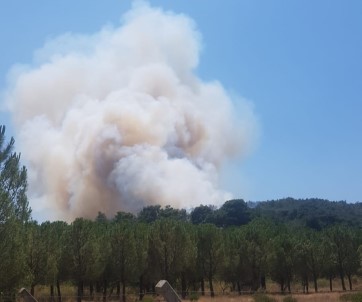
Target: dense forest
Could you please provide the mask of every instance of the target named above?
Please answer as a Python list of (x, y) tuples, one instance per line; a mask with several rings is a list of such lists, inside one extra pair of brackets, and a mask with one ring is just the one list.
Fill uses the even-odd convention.
[(0, 128), (0, 301), (13, 300), (19, 287), (27, 287), (33, 292), (40, 285), (49, 287), (49, 296), (52, 301), (62, 301), (62, 287), (72, 285), (77, 288), (78, 302), (86, 296), (102, 295), (105, 301), (112, 292), (125, 302), (130, 291), (142, 300), (145, 293), (153, 292), (156, 283), (161, 279), (167, 279), (185, 298), (191, 291), (214, 296), (216, 287), (237, 292), (267, 290), (268, 280), (277, 283), (281, 292), (290, 292), (293, 284), (301, 284), (304, 292), (318, 291), (321, 278), (329, 280), (329, 289), (333, 290), (333, 280), (339, 280), (341, 290), (352, 290), (354, 285), (353, 278), (361, 273), (362, 248), (362, 234), (361, 223), (362, 205), (316, 199), (299, 200), (290, 198), (256, 203), (246, 203), (243, 199), (228, 200), (219, 208), (208, 205), (201, 205), (190, 210), (154, 205), (145, 207), (137, 214), (118, 212), (112, 217), (107, 217), (101, 212), (93, 219), (76, 218), (71, 224), (61, 221), (39, 223), (33, 220), (26, 196), (27, 181), (26, 170), (20, 163), (20, 155), (14, 152), (14, 140), (6, 141), (4, 126)]

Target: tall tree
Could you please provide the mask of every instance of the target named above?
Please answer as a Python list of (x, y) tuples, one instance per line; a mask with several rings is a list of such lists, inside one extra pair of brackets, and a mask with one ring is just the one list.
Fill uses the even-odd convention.
[(61, 281), (67, 278), (67, 273), (68, 271), (67, 266), (70, 263), (66, 263), (63, 256), (65, 252), (66, 240), (66, 234), (69, 227), (66, 222), (58, 221), (52, 222), (46, 221), (40, 225), (42, 240), (43, 249), (44, 255), (44, 265), (45, 269), (42, 277), (42, 281), (44, 285), (49, 285), (50, 289), (50, 293), (51, 301), (55, 300), (55, 293), (54, 286), (56, 286), (57, 294), (57, 298), (58, 302), (62, 301), (60, 285)]
[(278, 283), (282, 292), (285, 292), (285, 289), (288, 289), (288, 292), (291, 292), (291, 283), (293, 275), (294, 249), (293, 233), (288, 231), (287, 226), (280, 226), (279, 228), (278, 235), (274, 237), (269, 246), (268, 260), (269, 270), (270, 275), (272, 280)]
[(309, 287), (309, 281), (313, 281), (314, 289), (316, 293), (318, 290), (318, 284), (317, 282), (322, 273), (324, 264), (326, 260), (325, 256), (323, 252), (323, 245), (321, 235), (320, 233), (308, 228), (302, 228), (295, 231), (296, 234), (295, 239), (295, 264), (294, 262), (295, 269), (295, 273), (299, 276), (302, 281), (303, 286), (303, 290), (308, 293)]
[(149, 229), (147, 225), (143, 223), (135, 223), (134, 236), (135, 254), (136, 258), (135, 273), (138, 277), (139, 289), (139, 299), (142, 300), (144, 296), (144, 287), (145, 277), (147, 274), (148, 264), (149, 238)]
[(78, 302), (82, 300), (84, 293), (84, 286), (86, 281), (92, 280), (101, 274), (100, 261), (100, 245), (95, 234), (95, 225), (92, 221), (81, 218), (77, 218), (71, 225), (68, 235), (68, 246), (69, 258), (71, 261), (70, 265), (72, 269), (71, 272), (73, 279), (77, 285), (77, 297)]
[(43, 239), (40, 226), (36, 222), (32, 222), (27, 225), (26, 231), (27, 229), (26, 248), (25, 246), (26, 253), (26, 257), (28, 268), (31, 273), (31, 294), (34, 295), (35, 286), (43, 281), (43, 276), (45, 273), (46, 252), (44, 248)]
[(215, 296), (213, 283), (215, 275), (218, 271), (221, 264), (224, 256), (223, 241), (221, 230), (214, 225), (210, 224), (201, 224), (197, 226), (198, 230), (198, 256), (197, 260), (199, 265), (202, 267), (203, 275), (208, 281), (211, 297)]
[(6, 143), (5, 130), (5, 126), (0, 126), (0, 222), (4, 222), (11, 217), (14, 217), (21, 222), (27, 222), (30, 218), (31, 210), (29, 206), (26, 194), (27, 186), (27, 171), (25, 167), (20, 165), (20, 154), (14, 153), (14, 147), (15, 141), (12, 137), (8, 143)]
[(14, 295), (16, 289), (26, 278), (30, 277), (30, 273), (26, 264), (25, 252), (23, 246), (25, 240), (24, 223), (29, 221), (31, 212), (26, 196), (27, 182), (27, 175), (26, 168), (20, 165), (20, 155), (14, 152), (14, 147), (15, 141), (12, 137), (9, 142), (6, 142), (5, 130), (5, 126), (0, 126), (0, 260), (0, 291), (5, 295)]
[(112, 225), (110, 240), (111, 240), (111, 246), (112, 254), (111, 254), (114, 272), (116, 278), (117, 284), (122, 283), (122, 301), (125, 302), (126, 300), (126, 287), (127, 283), (132, 281), (137, 278), (135, 276), (136, 272), (137, 260), (136, 254), (134, 232), (134, 228), (132, 224), (128, 222), (123, 222), (119, 223), (116, 223)]
[(210, 223), (212, 220), (213, 215), (215, 210), (212, 206), (202, 205), (196, 207), (192, 210), (190, 215), (191, 221), (194, 224), (206, 223)]
[(225, 202), (214, 214), (214, 222), (217, 226), (224, 227), (234, 226), (238, 226), (246, 224), (250, 221), (250, 212), (244, 200), (240, 199), (230, 200)]
[(240, 261), (243, 263), (243, 269), (241, 273), (242, 281), (250, 284), (252, 290), (256, 290), (260, 288), (264, 290), (266, 289), (267, 256), (270, 252), (269, 248), (270, 238), (273, 238), (276, 234), (275, 225), (270, 222), (270, 221), (262, 219), (256, 219), (242, 227), (242, 236), (244, 239), (244, 246), (239, 248), (245, 252), (245, 253)]
[(346, 291), (345, 280), (347, 276), (349, 284), (349, 287), (352, 291), (352, 283), (351, 276), (358, 271), (359, 266), (358, 257), (358, 244), (359, 244), (354, 232), (351, 228), (341, 225), (335, 225), (325, 230), (324, 234), (327, 237), (332, 258), (334, 262), (341, 280), (342, 289)]
[(15, 300), (15, 294), (19, 288), (25, 282), (31, 280), (31, 273), (26, 264), (26, 256), (24, 250), (24, 229), (23, 225), (13, 218), (9, 218), (4, 222), (0, 223), (0, 286), (0, 292), (3, 296), (4, 299)]

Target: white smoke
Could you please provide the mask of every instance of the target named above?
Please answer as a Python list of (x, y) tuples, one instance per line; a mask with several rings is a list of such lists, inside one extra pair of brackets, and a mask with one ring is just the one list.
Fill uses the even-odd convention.
[(29, 196), (31, 205), (36, 215), (45, 215), (47, 219), (72, 219), (79, 216), (94, 217), (99, 210), (112, 217), (117, 211), (137, 211), (146, 205), (157, 204), (188, 208), (202, 203), (220, 204), (231, 198), (231, 194), (218, 189), (218, 171), (225, 160), (244, 153), (250, 147), (255, 123), (252, 112), (244, 105), (243, 119), (236, 116), (229, 96), (218, 82), (205, 83), (193, 73), (198, 64), (200, 37), (192, 20), (185, 16), (162, 11), (143, 4), (136, 6), (122, 18), (122, 26), (114, 28), (109, 26), (92, 35), (66, 34), (50, 41), (36, 53), (32, 66), (14, 68), (6, 96), (6, 100), (13, 115), (17, 132), (17, 141), (29, 171)]

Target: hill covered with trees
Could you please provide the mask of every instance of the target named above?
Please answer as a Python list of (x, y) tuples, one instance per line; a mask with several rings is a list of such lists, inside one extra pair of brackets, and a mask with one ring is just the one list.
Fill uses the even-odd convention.
[(259, 202), (250, 202), (246, 203), (241, 199), (231, 200), (226, 202), (218, 209), (212, 206), (201, 205), (193, 209), (190, 214), (190, 221), (195, 224), (206, 222), (212, 223), (221, 227), (243, 225), (256, 218), (262, 218), (269, 219), (275, 222), (292, 224), (296, 226), (304, 226), (312, 229), (319, 230), (337, 224), (343, 224), (356, 227), (362, 227), (362, 203), (347, 203), (344, 201), (331, 201), (320, 199), (302, 199), (286, 198), (283, 199)]
[(321, 199), (312, 198), (310, 199), (300, 199), (287, 198), (283, 199), (267, 201), (258, 203), (254, 210), (254, 215), (258, 217), (263, 217), (272, 219), (276, 221), (287, 222), (292, 222), (296, 224), (312, 228), (313, 229), (320, 230), (326, 227), (336, 224), (344, 224), (358, 227), (362, 227), (362, 203), (347, 203), (344, 201), (332, 201)]

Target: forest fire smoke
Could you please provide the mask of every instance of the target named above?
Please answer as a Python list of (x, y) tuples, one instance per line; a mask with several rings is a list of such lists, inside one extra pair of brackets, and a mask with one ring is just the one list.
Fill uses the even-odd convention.
[(29, 199), (35, 215), (42, 215), (49, 219), (60, 219), (71, 220), (79, 216), (94, 218), (99, 210), (111, 216), (118, 211), (137, 211), (146, 205), (157, 204), (188, 208), (203, 203), (220, 204), (232, 196), (228, 193), (218, 189), (218, 172), (224, 161), (244, 153), (250, 146), (254, 133), (255, 122), (252, 111), (246, 105), (242, 117), (237, 118), (230, 98), (219, 82), (204, 82), (193, 73), (198, 64), (200, 37), (193, 22), (187, 17), (138, 4), (123, 17), (121, 27), (106, 27), (92, 35), (65, 34), (46, 43), (35, 55), (33, 65), (24, 67), (15, 66), (10, 74), (6, 99), (13, 116), (17, 133), (17, 143), (29, 172)]

